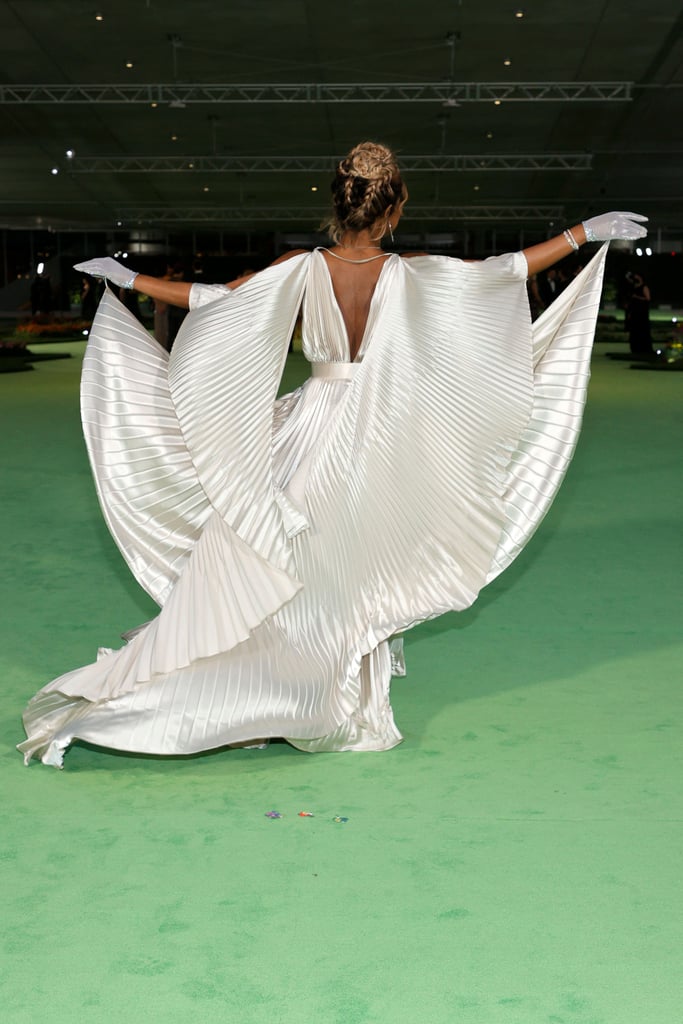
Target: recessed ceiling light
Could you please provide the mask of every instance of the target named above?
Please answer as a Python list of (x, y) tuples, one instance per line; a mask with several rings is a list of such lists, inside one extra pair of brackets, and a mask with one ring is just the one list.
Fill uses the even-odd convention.
[(104, 15), (100, 13), (96, 13), (95, 16), (95, 20), (101, 23), (104, 19)]
[(194, 163), (189, 163), (188, 166), (189, 169), (194, 169)]
[(204, 192), (206, 193), (210, 191), (210, 189), (208, 186), (204, 186), (203, 189)]
[(515, 17), (519, 19), (523, 18), (525, 13), (521, 10), (517, 10), (515, 13)]
[(130, 62), (126, 62), (125, 67), (129, 69), (133, 68), (133, 63), (129, 61)]
[(478, 191), (480, 190), (480, 186), (478, 185), (474, 185), (473, 188), (474, 191)]
[(511, 59), (507, 58), (503, 61), (505, 67), (510, 67), (512, 62), (511, 63)]
[(158, 103), (157, 102), (153, 102), (150, 104), (151, 108), (155, 109), (158, 107)]
[(491, 139), (493, 139), (493, 133), (492, 131), (488, 131), (486, 134), (486, 138), (490, 140)]
[(178, 141), (178, 136), (174, 134), (175, 135), (171, 135), (171, 141)]
[(58, 175), (59, 173), (59, 168), (56, 167), (52, 167), (50, 173), (53, 175)]
[(500, 106), (502, 101), (499, 99), (495, 99), (494, 101), (494, 105), (498, 106), (499, 104)]
[(71, 149), (67, 149), (65, 152), (66, 157), (69, 159), (73, 159), (75, 155), (75, 150)]
[(317, 192), (318, 188), (317, 186), (311, 186), (311, 191), (313, 192)]

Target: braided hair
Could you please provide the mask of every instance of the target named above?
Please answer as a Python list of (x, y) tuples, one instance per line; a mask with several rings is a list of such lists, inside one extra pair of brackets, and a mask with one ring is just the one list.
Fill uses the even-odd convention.
[[(394, 154), (386, 146), (371, 142), (364, 142), (355, 146), (339, 164), (331, 188), (333, 204), (333, 215), (325, 226), (334, 242), (338, 243), (346, 232), (358, 232), (386, 220), (388, 211), (402, 202), (407, 194)], [(385, 232), (380, 224), (376, 237), (380, 238)]]

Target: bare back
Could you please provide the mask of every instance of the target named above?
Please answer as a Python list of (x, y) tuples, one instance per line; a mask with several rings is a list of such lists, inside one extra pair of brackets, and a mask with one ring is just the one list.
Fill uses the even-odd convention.
[(371, 304), (377, 283), (384, 267), (391, 254), (364, 263), (348, 262), (332, 255), (323, 249), (323, 255), (330, 274), (333, 289), (347, 332), (351, 361), (355, 360), (363, 340)]

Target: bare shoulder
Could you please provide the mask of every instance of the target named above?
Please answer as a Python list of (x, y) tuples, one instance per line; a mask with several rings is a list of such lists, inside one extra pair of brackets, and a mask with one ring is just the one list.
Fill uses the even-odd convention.
[[(274, 266), (290, 259), (294, 257), (308, 252), (308, 250), (300, 249), (296, 249), (283, 254), (272, 262), (269, 266)], [(227, 283), (227, 287), (233, 290), (239, 287), (255, 275), (259, 271), (249, 271), (233, 281)]]
[(274, 260), (271, 266), (273, 266), (286, 261), (296, 256), (309, 252), (309, 250), (301, 249), (295, 249), (283, 254)]

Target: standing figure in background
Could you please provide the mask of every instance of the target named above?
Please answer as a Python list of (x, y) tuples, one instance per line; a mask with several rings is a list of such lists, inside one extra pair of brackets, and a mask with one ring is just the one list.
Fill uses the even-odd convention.
[(93, 321), (97, 307), (98, 299), (97, 291), (98, 291), (96, 280), (86, 276), (83, 276), (82, 280), (80, 296), (81, 304), (81, 315), (84, 320)]
[(560, 293), (562, 289), (560, 283), (556, 267), (550, 267), (543, 273), (539, 273), (536, 277), (538, 293), (544, 308), (548, 307)]
[(543, 312), (545, 305), (541, 296), (539, 285), (538, 275), (534, 274), (529, 276), (527, 283), (527, 292), (532, 320), (535, 320)]
[[(167, 340), (165, 346), (170, 353), (176, 336), (187, 314), (187, 308), (183, 308), (170, 302), (167, 306)], [(170, 267), (166, 279), (175, 282), (182, 282), (185, 275), (183, 264), (177, 263)]]
[(627, 276), (631, 289), (627, 302), (626, 315), (626, 324), (629, 334), (629, 344), (631, 352), (634, 356), (650, 358), (654, 355), (652, 343), (649, 314), (650, 310), (651, 294), (649, 288), (640, 274), (634, 273)]
[(49, 274), (42, 272), (36, 275), (31, 285), (30, 295), (32, 315), (45, 314), (50, 313), (52, 309), (52, 291), (50, 278)]
[[(158, 343), (165, 349), (169, 350), (169, 304), (153, 297), (154, 317), (154, 324), (153, 333)], [(167, 265), (165, 273), (161, 279), (164, 280), (170, 280), (173, 272), (173, 266)]]

